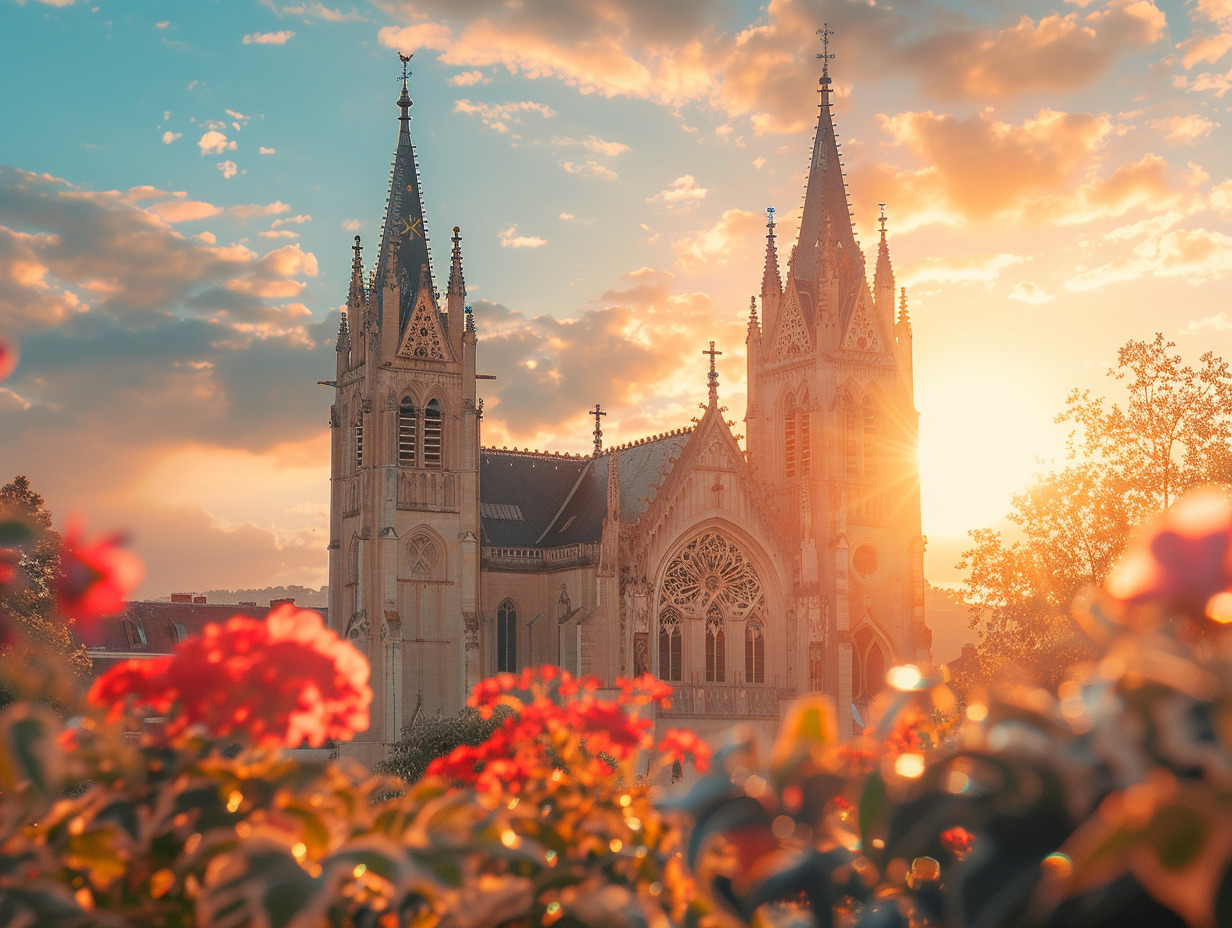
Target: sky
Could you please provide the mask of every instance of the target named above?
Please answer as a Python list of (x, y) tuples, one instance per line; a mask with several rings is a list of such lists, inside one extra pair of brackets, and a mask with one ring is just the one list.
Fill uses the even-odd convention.
[(484, 445), (588, 452), (594, 403), (603, 404), (605, 443), (614, 444), (688, 424), (706, 394), (707, 342), (718, 343), (721, 399), (742, 432), (747, 304), (760, 287), (767, 206), (777, 208), (781, 246), (794, 240), (817, 110), (818, 28), (829, 23), (838, 132), (860, 241), (873, 259), (882, 201), (897, 283), (907, 287), (914, 337), (927, 577), (949, 585), (968, 529), (1002, 524), (1012, 496), (1044, 462), (1063, 457), (1065, 432), (1052, 421), (1073, 387), (1117, 395), (1106, 375), (1120, 345), (1162, 332), (1188, 361), (1207, 351), (1232, 357), (1232, 179), (1232, 0), (1027, 0), (1013, 5), (953, 0), (774, 0), (766, 6), (732, 0), (407, 0), (335, 5), (267, 0), (186, 3), (0, 0), (0, 336), (19, 348), (18, 368), (0, 385), (0, 479), (24, 472), (60, 520), (79, 513), (90, 534), (123, 530), (148, 567), (138, 598), (203, 589), (325, 583), (328, 528), (328, 380), (356, 234), (374, 260), (397, 133), (398, 51), (412, 52), (413, 129), (438, 287), (446, 281), (450, 230), (459, 225), (485, 383)]

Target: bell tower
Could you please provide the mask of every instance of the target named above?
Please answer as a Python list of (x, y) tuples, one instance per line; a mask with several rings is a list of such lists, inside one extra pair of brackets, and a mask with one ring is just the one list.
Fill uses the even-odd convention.
[[(454, 226), (448, 287), (443, 306), (434, 284), (418, 173), (410, 131), (409, 56), (403, 56), (398, 138), (379, 249), (372, 273), (365, 279), (360, 239), (355, 239), (350, 287), (337, 342), (337, 376), (331, 416), (331, 493), (329, 579), (329, 623), (370, 658), (374, 696), (370, 729), (357, 742), (391, 742), (417, 714), (455, 713), (478, 678), (479, 512), (478, 484), (480, 408), (476, 401), (476, 332), (466, 303), (459, 229)], [(384, 755), (374, 744), (371, 760)]]
[(761, 288), (761, 319), (751, 306), (747, 340), (748, 376), (747, 455), (788, 537), (797, 539), (794, 648), (807, 656), (809, 688), (832, 694), (840, 707), (853, 702), (858, 715), (884, 683), (884, 671), (896, 662), (912, 662), (927, 657), (931, 639), (924, 623), (921, 516), (916, 445), (919, 419), (913, 401), (910, 327), (904, 303), (897, 324), (894, 315), (894, 286), (883, 209), (878, 259), (872, 287), (866, 278), (865, 258), (855, 237), (833, 115), (829, 49), (830, 29), (817, 30), (823, 44), (819, 111), (798, 238), (789, 255), (785, 282), (780, 273), (774, 209), (768, 211), (766, 256)]

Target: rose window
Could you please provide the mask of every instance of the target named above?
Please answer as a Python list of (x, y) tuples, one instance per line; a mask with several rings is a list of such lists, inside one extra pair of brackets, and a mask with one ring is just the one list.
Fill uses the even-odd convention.
[(707, 532), (692, 540), (672, 560), (667, 568), (659, 598), (659, 611), (672, 607), (690, 618), (701, 618), (710, 614), (716, 609), (729, 620), (741, 620), (763, 607), (764, 595), (759, 578), (740, 548), (717, 532)]

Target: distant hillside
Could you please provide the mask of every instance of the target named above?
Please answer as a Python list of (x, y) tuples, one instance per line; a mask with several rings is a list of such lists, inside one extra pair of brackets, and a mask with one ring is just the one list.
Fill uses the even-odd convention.
[(254, 589), (193, 591), (182, 591), (192, 593), (196, 596), (205, 596), (209, 603), (235, 604), (249, 602), (266, 607), (272, 600), (293, 598), (296, 604), (301, 606), (322, 607), (328, 606), (328, 586), (324, 586), (319, 590), (296, 585)]

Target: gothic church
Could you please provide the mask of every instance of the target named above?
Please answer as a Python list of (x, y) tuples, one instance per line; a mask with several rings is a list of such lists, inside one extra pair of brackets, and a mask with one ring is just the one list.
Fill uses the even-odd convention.
[(771, 210), (760, 296), (748, 309), (746, 446), (742, 449), (722, 413), (711, 343), (709, 398), (701, 418), (678, 430), (605, 450), (598, 431), (591, 456), (483, 448), (476, 368), (480, 339), (466, 300), (459, 229), (454, 227), (448, 282), (442, 302), (430, 267), (404, 69), (397, 147), (376, 268), (366, 275), (357, 236), (348, 301), (339, 332), (332, 428), (329, 612), (331, 623), (370, 658), (375, 696), (370, 730), (346, 750), (369, 761), (384, 756), (384, 746), (423, 714), (455, 713), (479, 678), (548, 662), (605, 680), (648, 672), (675, 684), (673, 707), (658, 711), (659, 726), (689, 727), (711, 740), (738, 721), (771, 737), (788, 700), (816, 690), (834, 697), (844, 732), (863, 720), (890, 664), (928, 659), (930, 635), (923, 618), (924, 579), (910, 325), (904, 293), (898, 305), (883, 220), (872, 284), (855, 238), (833, 122), (827, 57), (799, 237), (781, 273)]

